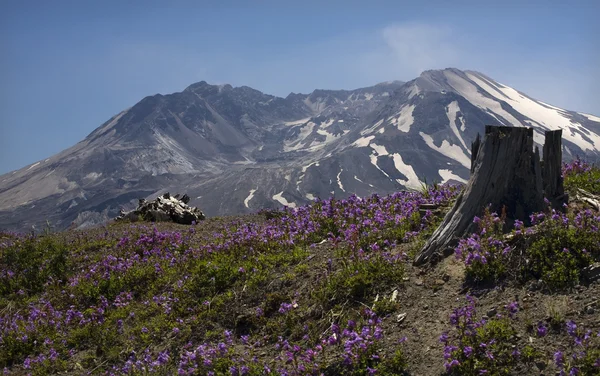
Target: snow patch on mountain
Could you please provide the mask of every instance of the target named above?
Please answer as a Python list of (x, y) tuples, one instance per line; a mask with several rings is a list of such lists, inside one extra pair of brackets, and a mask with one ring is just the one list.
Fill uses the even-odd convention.
[(102, 173), (93, 172), (89, 172), (84, 178), (84, 179), (89, 180), (96, 180), (102, 176)]
[(441, 183), (443, 184), (449, 181), (449, 180), (453, 180), (464, 183), (465, 185), (467, 182), (467, 180), (457, 175), (450, 170), (448, 169), (440, 169), (438, 172), (439, 174), (442, 178), (443, 179)]
[(408, 94), (408, 99), (412, 99), (413, 97), (417, 95), (421, 92), (419, 88), (416, 84), (414, 84), (410, 87), (410, 91)]
[(293, 202), (289, 202), (282, 196), (283, 192), (282, 190), (281, 192), (273, 196), (272, 195), (272, 199), (278, 202), (282, 205), (287, 206), (291, 208), (296, 208), (296, 204)]
[(33, 164), (26, 170), (28, 171), (34, 168), (40, 164), (42, 162), (37, 162)]
[(397, 115), (397, 117), (392, 117), (388, 120), (394, 125), (401, 131), (406, 133), (410, 131), (410, 128), (414, 121), (413, 112), (416, 106), (412, 105), (403, 106), (401, 110)]
[(563, 137), (577, 145), (583, 150), (589, 150), (591, 151), (600, 149), (600, 136), (587, 130), (585, 132), (586, 136), (592, 141), (585, 140), (580, 133), (582, 128), (581, 124), (577, 123), (570, 119), (566, 111), (553, 106), (546, 105), (525, 96), (514, 89), (500, 84), (493, 84), (472, 73), (467, 73), (468, 77), (484, 90), (498, 99), (506, 102), (514, 109), (525, 116), (531, 119), (545, 129), (552, 130), (563, 129)]
[(465, 149), (469, 150), (458, 129), (456, 125), (456, 120), (460, 118), (461, 125), (461, 129), (463, 132), (465, 128), (465, 124), (461, 116), (457, 115), (460, 110), (459, 106), (457, 101), (452, 101), (446, 108), (446, 113), (449, 120), (450, 127), (455, 135), (459, 140)]
[(508, 126), (518, 126), (522, 123), (512, 115), (503, 109), (499, 102), (480, 93), (477, 87), (472, 83), (462, 77), (451, 71), (447, 70), (444, 73), (449, 83), (457, 92), (474, 105), (482, 109), (495, 118), (500, 124)]
[(389, 154), (386, 149), (385, 146), (381, 146), (374, 143), (371, 143), (369, 146), (380, 156), (384, 156)]
[(372, 165), (373, 165), (388, 178), (390, 178), (389, 174), (388, 174), (378, 166), (378, 155), (374, 153), (372, 154), (370, 154), (370, 161)]
[(374, 131), (380, 126), (382, 125), (384, 120), (382, 119), (378, 121), (370, 127), (366, 128), (360, 132), (361, 136), (372, 133)]
[(290, 141), (288, 140), (284, 141), (284, 145), (283, 148), (284, 152), (288, 152), (297, 150), (301, 149), (305, 147), (305, 143), (302, 142), (312, 133), (314, 128), (317, 125), (311, 121), (300, 127), (300, 131), (297, 137)]
[(303, 167), (302, 168), (302, 173), (305, 173), (307, 169), (314, 165), (318, 167), (319, 166), (319, 162), (311, 162), (311, 163)]
[(325, 121), (320, 123), (319, 126), (319, 128), (324, 129), (322, 128), (327, 128), (332, 125), (335, 121), (334, 119), (329, 119)]
[(341, 169), (339, 173), (337, 175), (337, 182), (340, 189), (344, 192), (346, 192), (344, 188), (340, 178), (341, 174), (343, 171), (343, 169)]
[(340, 135), (335, 135), (326, 131), (327, 130), (319, 129), (316, 132), (317, 134), (325, 136), (326, 138), (324, 142), (324, 144), (328, 144), (332, 142), (340, 137)]
[(442, 154), (460, 163), (467, 168), (470, 168), (470, 164), (471, 162), (470, 157), (468, 157), (460, 146), (451, 144), (447, 140), (443, 140), (441, 146), (437, 146), (435, 145), (432, 137), (420, 131), (419, 134), (430, 148), (437, 151)]
[(397, 179), (398, 182), (408, 188), (414, 189), (418, 189), (422, 186), (422, 182), (419, 179), (412, 166), (405, 163), (404, 162), (400, 154), (396, 153), (393, 153), (392, 156), (395, 168), (407, 178), (407, 180)]
[(303, 124), (307, 122), (312, 118), (309, 117), (307, 118), (305, 118), (297, 120), (286, 122), (282, 123), (285, 125), (298, 125)]
[(245, 204), (246, 208), (249, 208), (249, 205), (250, 199), (251, 201), (254, 196), (254, 193), (258, 190), (256, 189), (252, 189), (249, 191), (249, 195), (244, 199), (244, 206)]
[(371, 140), (372, 140), (376, 137), (372, 135), (373, 136), (362, 137), (355, 141), (352, 145), (358, 147), (368, 147)]
[(502, 84), (494, 85), (471, 73), (467, 73), (468, 77), (489, 94), (500, 100), (507, 102), (512, 108), (531, 119), (545, 128), (550, 129), (568, 128), (571, 124), (571, 120), (556, 110), (541, 105), (537, 102), (530, 99), (524, 96), (515, 90)]
[(587, 118), (591, 121), (597, 122), (600, 123), (600, 117), (595, 116), (590, 114), (581, 113), (581, 115), (585, 116)]
[[(316, 113), (320, 113), (326, 109), (329, 105), (328, 105), (327, 101), (320, 97), (315, 101), (314, 102), (308, 97), (302, 102), (314, 112)], [(340, 100), (335, 99), (336, 103)]]
[[(364, 184), (364, 182), (359, 178), (355, 175), (354, 178), (355, 180), (360, 182)], [(369, 183), (366, 183), (371, 187), (373, 187), (373, 185)]]
[(300, 185), (302, 182), (306, 172), (308, 168), (309, 168), (314, 165), (314, 166), (318, 167), (319, 166), (319, 162), (317, 160), (316, 162), (312, 162), (307, 165), (302, 167), (301, 172), (302, 172), (298, 179), (296, 183), (296, 189), (299, 190), (300, 190)]

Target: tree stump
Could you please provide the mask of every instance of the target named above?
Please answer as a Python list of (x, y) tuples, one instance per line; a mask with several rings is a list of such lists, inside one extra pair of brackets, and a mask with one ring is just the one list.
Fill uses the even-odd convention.
[(471, 177), (466, 187), (458, 197), (455, 204), (425, 245), (414, 261), (414, 265), (421, 265), (434, 259), (452, 249), (457, 244), (459, 239), (475, 231), (474, 217), (482, 214), (488, 205), (492, 212), (506, 213), (506, 228), (512, 228), (515, 220), (520, 220), (528, 224), (531, 213), (543, 210), (546, 206), (544, 199), (545, 195), (559, 206), (565, 201), (561, 171), (561, 131), (548, 131), (545, 135), (544, 155), (546, 160), (542, 168), (538, 148), (533, 148), (533, 128), (493, 126), (487, 125), (483, 141), (478, 137), (472, 145)]
[(564, 191), (563, 179), (561, 178), (562, 172), (562, 151), (561, 142), (562, 130), (545, 132), (545, 142), (543, 148), (543, 152), (542, 173), (545, 197), (550, 201), (553, 208), (563, 210), (563, 204), (567, 202), (567, 197)]

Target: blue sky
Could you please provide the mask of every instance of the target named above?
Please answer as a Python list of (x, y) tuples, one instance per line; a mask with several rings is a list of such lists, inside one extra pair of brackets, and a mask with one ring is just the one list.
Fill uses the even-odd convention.
[(6, 1), (0, 3), (0, 174), (20, 168), (61, 151), (81, 140), (107, 119), (149, 95), (179, 91), (197, 81), (249, 86), (270, 94), (285, 96), (291, 92), (309, 92), (316, 88), (351, 89), (390, 80), (411, 80), (424, 70), (451, 67), (476, 70), (541, 100), (568, 109), (600, 115), (600, 27), (597, 21), (600, 10), (600, 1), (369, 1), (160, 1)]

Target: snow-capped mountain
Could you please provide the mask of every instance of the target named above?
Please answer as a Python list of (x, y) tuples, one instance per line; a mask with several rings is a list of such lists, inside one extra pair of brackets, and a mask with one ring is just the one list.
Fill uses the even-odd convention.
[(470, 142), (489, 124), (534, 127), (536, 142), (542, 144), (544, 129), (563, 129), (564, 158), (580, 155), (593, 160), (600, 160), (600, 117), (561, 109), (531, 98), (480, 73), (453, 69), (426, 72), (408, 83), (395, 81), (355, 90), (316, 90), (309, 94), (291, 94), (284, 98), (267, 95), (251, 88), (195, 83), (179, 93), (148, 97), (112, 118), (75, 146), (47, 159), (0, 177), (0, 228), (23, 229), (48, 220), (60, 229), (73, 224), (86, 226), (115, 216), (121, 206), (129, 207), (139, 197), (152, 196), (167, 190), (188, 193), (193, 199), (191, 204), (198, 206), (209, 215), (236, 214), (285, 205), (301, 205), (318, 197), (383, 194), (402, 189), (419, 188), (423, 182), (464, 182), (469, 178)]

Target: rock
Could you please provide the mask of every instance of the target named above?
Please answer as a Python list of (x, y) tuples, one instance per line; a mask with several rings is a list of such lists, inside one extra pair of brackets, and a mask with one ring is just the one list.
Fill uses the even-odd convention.
[(590, 283), (600, 279), (600, 262), (597, 262), (593, 264), (586, 267), (581, 270), (581, 275), (582, 279)]
[(530, 291), (536, 291), (541, 289), (542, 287), (542, 283), (544, 283), (540, 280), (536, 280), (538, 281), (531, 281), (528, 286), (527, 289)]
[(585, 312), (588, 314), (594, 314), (595, 311), (594, 308), (590, 305), (585, 308)]
[(397, 322), (400, 323), (404, 321), (407, 315), (407, 313), (402, 313), (397, 316)]
[(486, 315), (489, 317), (492, 317), (496, 315), (497, 311), (498, 310), (494, 307), (487, 311)]
[(418, 286), (422, 286), (423, 284), (423, 280), (421, 279), (417, 279), (416, 278), (415, 283)]
[(543, 361), (539, 361), (535, 362), (536, 367), (541, 371), (542, 371), (547, 367), (547, 363)]
[(204, 213), (199, 209), (195, 207), (191, 207), (186, 204), (191, 200), (189, 196), (185, 194), (180, 198), (179, 194), (172, 197), (168, 192), (152, 201), (147, 201), (144, 199), (139, 199), (138, 208), (132, 211), (128, 212), (121, 211), (119, 216), (114, 220), (128, 220), (134, 222), (140, 220), (155, 222), (174, 222), (179, 224), (190, 225), (195, 222), (206, 219)]

